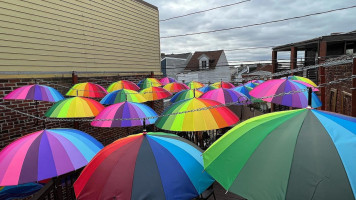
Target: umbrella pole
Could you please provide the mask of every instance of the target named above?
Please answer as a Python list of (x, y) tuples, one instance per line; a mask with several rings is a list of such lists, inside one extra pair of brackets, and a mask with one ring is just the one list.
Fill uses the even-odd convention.
[(308, 107), (306, 108), (312, 108), (312, 89), (310, 86), (308, 89)]

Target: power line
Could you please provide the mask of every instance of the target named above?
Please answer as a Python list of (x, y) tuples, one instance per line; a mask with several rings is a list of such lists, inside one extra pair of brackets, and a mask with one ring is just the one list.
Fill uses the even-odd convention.
[(204, 10), (194, 12), (178, 16), (172, 17), (166, 19), (160, 20), (158, 21), (168, 21), (174, 19), (185, 17), (191, 15), (197, 14), (210, 11), (215, 10), (221, 8), (232, 6), (246, 2), (250, 1), (252, 0), (245, 0), (243, 1), (242, 1), (230, 4), (220, 6)]
[(191, 33), (177, 35), (167, 36), (161, 37), (161, 39), (172, 38), (178, 37), (182, 37), (194, 35), (204, 34), (218, 32), (226, 31), (236, 29), (240, 29), (250, 27), (257, 26), (274, 23), (291, 20), (303, 18), (312, 16), (324, 14), (338, 11), (350, 9), (356, 7), (356, 5), (351, 6), (325, 11), (309, 14), (293, 17), (286, 18), (282, 19), (269, 21), (258, 23), (240, 26), (227, 28), (221, 29), (215, 29), (215, 30), (199, 32)]

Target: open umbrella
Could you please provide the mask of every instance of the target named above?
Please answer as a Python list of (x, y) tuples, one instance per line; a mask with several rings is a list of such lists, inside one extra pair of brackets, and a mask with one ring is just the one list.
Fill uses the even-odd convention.
[(173, 134), (161, 133), (146, 133), (129, 136), (118, 140), (107, 146), (101, 151), (97, 155), (82, 172), (78, 179), (74, 184), (74, 189), (77, 199), (123, 199), (127, 200), (134, 199), (192, 199), (200, 194), (208, 188), (215, 181), (205, 172), (203, 172), (203, 164), (201, 155), (202, 151), (196, 146), (190, 142)]
[(124, 80), (120, 80), (122, 81), (118, 81), (113, 83), (109, 86), (107, 90), (108, 92), (112, 92), (118, 90), (125, 89), (138, 91), (140, 88), (134, 83), (130, 81)]
[(142, 96), (142, 95), (137, 92), (133, 90), (123, 89), (119, 89), (121, 90), (118, 90), (111, 92), (104, 97), (100, 102), (102, 104), (113, 104), (127, 101), (132, 102), (140, 103), (148, 101)]
[(102, 105), (98, 102), (94, 100), (82, 97), (74, 97), (66, 99), (65, 99), (54, 104), (45, 114), (46, 117), (55, 118), (74, 118), (93, 117), (99, 114), (100, 111), (104, 109), (104, 106)]
[(175, 93), (180, 92), (180, 91), (189, 89), (189, 87), (182, 83), (174, 82), (172, 83), (166, 84), (163, 88), (172, 93)]
[(232, 88), (230, 89), (238, 92), (239, 92), (243, 94), (249, 98), (251, 98), (250, 93), (249, 95), (249, 90), (246, 86), (242, 85), (240, 85), (240, 86)]
[(221, 88), (221, 87), (224, 88), (229, 89), (235, 87), (234, 85), (228, 82), (220, 81), (221, 82), (217, 82), (213, 84), (212, 85), (216, 87)]
[(174, 103), (182, 100), (189, 99), (196, 97), (198, 98), (199, 97), (204, 93), (198, 90), (192, 89), (189, 90), (184, 90), (177, 93), (171, 98), (170, 102)]
[(15, 199), (20, 199), (31, 195), (35, 193), (40, 190), (43, 186), (42, 184), (36, 183), (27, 183), (25, 184), (10, 186), (0, 187), (0, 199), (6, 200)]
[(204, 84), (200, 82), (196, 81), (191, 81), (186, 85), (191, 89), (197, 89), (205, 86), (204, 85)]
[(68, 96), (74, 96), (87, 97), (96, 98), (100, 98), (104, 97), (107, 93), (107, 91), (101, 86), (100, 85), (88, 82), (84, 82), (86, 83), (79, 83), (74, 85), (66, 94)]
[(173, 78), (169, 77), (165, 77), (161, 79), (160, 78), (160, 83), (163, 85), (165, 85), (169, 83), (178, 82)]
[(174, 103), (170, 107), (166, 108), (161, 117), (156, 121), (155, 125), (159, 128), (166, 130), (175, 131), (200, 131), (218, 129), (230, 126), (236, 124), (240, 119), (229, 109), (218, 102), (213, 100), (197, 98), (190, 99), (184, 100)]
[(61, 100), (65, 98), (54, 88), (48, 86), (35, 84), (36, 85), (28, 85), (18, 88), (6, 95), (3, 99), (11, 99), (26, 100), (45, 101), (52, 102), (56, 102)]
[(257, 84), (257, 85), (262, 83), (266, 81), (262, 80), (251, 80), (246, 82), (247, 83), (253, 83)]
[(304, 82), (309, 84), (315, 87), (317, 87), (317, 86), (314, 82), (307, 78), (299, 76), (288, 76), (288, 79), (291, 80), (296, 80)]
[(170, 96), (172, 96), (172, 94), (168, 91), (163, 88), (157, 87), (149, 87), (145, 89), (144, 89), (139, 92), (147, 101), (153, 101), (162, 99), (166, 98)]
[(235, 105), (240, 105), (248, 103), (249, 99), (248, 97), (241, 93), (233, 90), (221, 88), (219, 88), (207, 92), (202, 95), (201, 98), (209, 99), (214, 100), (223, 104), (225, 104), (234, 102), (238, 103)]
[(227, 190), (252, 200), (257, 199), (271, 200), (280, 199), (311, 199), (315, 200), (342, 199), (355, 199), (356, 183), (356, 160), (353, 152), (356, 152), (356, 118), (328, 112), (311, 109), (298, 109), (267, 114), (252, 118), (239, 124), (225, 134), (205, 151), (203, 155), (205, 170), (211, 175)]
[[(252, 101), (250, 102), (257, 103), (261, 103), (266, 102), (261, 99), (256, 98), (251, 96), (250, 100)], [(253, 88), (246, 86), (244, 86), (249, 92), (253, 90)]]
[(218, 87), (211, 85), (207, 85), (209, 86), (206, 86), (198, 88), (198, 90), (204, 93), (211, 90), (217, 89)]
[(146, 88), (153, 87), (158, 87), (162, 86), (161, 82), (155, 78), (148, 78), (141, 80), (138, 84), (138, 85), (140, 88), (142, 90)]
[(258, 83), (248, 82), (242, 85), (244, 86), (254, 88), (258, 85), (260, 84)]
[[(269, 80), (255, 87), (254, 89), (250, 91), (250, 95), (254, 97), (259, 98), (268, 97), (274, 95), (291, 92), (295, 92), (296, 93), (282, 95), (263, 99), (264, 101), (292, 107), (303, 108), (307, 107), (308, 103), (308, 94), (307, 87), (304, 85), (290, 80), (284, 79), (275, 79), (273, 80)], [(312, 92), (312, 107), (316, 108), (321, 106), (322, 104), (316, 94)], [(305, 91), (303, 92), (297, 92), (299, 91)]]
[(86, 165), (103, 146), (99, 142), (89, 135), (78, 130), (72, 129), (47, 129), (28, 134), (6, 146), (0, 153), (0, 185), (4, 186), (21, 184), (38, 181), (58, 176), (80, 168)]
[[(144, 120), (143, 118), (154, 117), (158, 115), (153, 109), (148, 106), (144, 104), (137, 103), (131, 102), (122, 102), (107, 107), (100, 112), (91, 123), (92, 126), (103, 127), (126, 127), (139, 126), (143, 126)], [(153, 124), (157, 118), (151, 118), (145, 120), (145, 124)], [(113, 120), (115, 119), (128, 119), (126, 120)]]

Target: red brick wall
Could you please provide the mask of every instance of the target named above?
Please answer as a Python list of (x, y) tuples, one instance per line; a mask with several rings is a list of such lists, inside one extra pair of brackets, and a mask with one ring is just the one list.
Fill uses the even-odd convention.
[[(351, 102), (346, 102), (348, 101), (347, 97), (343, 105), (342, 100), (345, 92), (351, 94), (352, 82), (351, 78), (350, 80), (344, 81), (340, 83), (331, 85), (326, 87), (325, 105), (325, 109), (329, 111), (331, 111), (331, 99), (330, 101), (331, 95), (331, 91), (335, 90), (335, 88), (337, 92), (336, 101), (336, 112), (348, 115), (351, 115), (351, 110), (352, 106), (356, 106), (356, 105), (352, 105)], [(338, 80), (338, 79), (347, 78), (352, 76), (352, 63), (348, 64), (342, 65), (336, 66), (325, 68), (326, 82), (327, 83), (331, 81)]]
[[(0, 107), (0, 150), (16, 139), (30, 133), (44, 129), (43, 122), (19, 113)], [(6, 80), (0, 79), (0, 104), (32, 115), (37, 115), (43, 117), (45, 112), (54, 104), (50, 102), (44, 102), (38, 101), (38, 114), (37, 111), (35, 102), (30, 100), (7, 100), (1, 99), (7, 94), (19, 87), (35, 83), (34, 79), (14, 79)], [(79, 122), (79, 130), (83, 131), (91, 135), (105, 145), (109, 144), (114, 141), (131, 133), (142, 131), (142, 127), (118, 128), (103, 128), (90, 126), (90, 122)], [(97, 77), (79, 77), (77, 82), (93, 82), (101, 85), (106, 88), (114, 81), (123, 80), (129, 80), (138, 83), (138, 81), (148, 76), (140, 75), (134, 76), (125, 76), (117, 77), (119, 76)], [(72, 85), (72, 78), (52, 78), (50, 79), (41, 79), (36, 81), (36, 83), (46, 85), (55, 88), (64, 95)], [(59, 122), (51, 121), (46, 123), (46, 128), (74, 128), (74, 122)], [(153, 108), (156, 112), (161, 113), (163, 109), (163, 100), (152, 102)], [(160, 78), (158, 75), (156, 78)]]

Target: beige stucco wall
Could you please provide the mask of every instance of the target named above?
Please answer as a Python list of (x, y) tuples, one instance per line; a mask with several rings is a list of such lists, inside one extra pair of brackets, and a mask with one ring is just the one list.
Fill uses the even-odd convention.
[(5, 0), (0, 2), (0, 76), (19, 73), (17, 76), (25, 76), (21, 73), (30, 74), (37, 72), (49, 72), (55, 76), (57, 72), (69, 72), (74, 71), (87, 72), (102, 72), (113, 71), (122, 72), (133, 71), (137, 72), (148, 71), (154, 71), (156, 75), (160, 73), (160, 50), (159, 27), (159, 13), (156, 7), (148, 5), (144, 2), (137, 0), (50, 0)]

